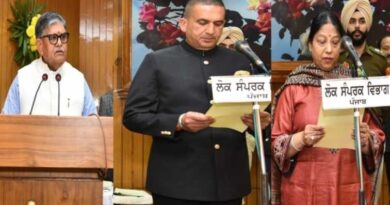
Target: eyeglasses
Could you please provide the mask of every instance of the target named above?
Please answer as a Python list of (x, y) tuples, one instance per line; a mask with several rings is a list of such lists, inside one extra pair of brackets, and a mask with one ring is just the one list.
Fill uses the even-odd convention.
[(59, 39), (60, 39), (62, 44), (66, 44), (68, 42), (69, 36), (69, 34), (70, 33), (66, 32), (59, 35), (55, 34), (50, 34), (39, 37), (41, 38), (45, 38), (47, 37), (49, 41), (50, 44), (55, 45), (57, 44), (58, 40)]

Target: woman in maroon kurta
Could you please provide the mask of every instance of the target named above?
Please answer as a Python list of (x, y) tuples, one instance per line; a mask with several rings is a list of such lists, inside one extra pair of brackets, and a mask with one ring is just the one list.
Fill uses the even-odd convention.
[[(307, 205), (358, 205), (358, 198), (359, 182), (355, 157), (355, 151), (350, 149), (335, 149), (312, 147), (323, 138), (326, 128), (317, 125), (317, 122), (321, 104), (321, 79), (342, 78), (347, 78), (351, 76), (350, 70), (337, 63), (339, 55), (341, 38), (343, 31), (339, 21), (336, 16), (328, 12), (323, 12), (313, 19), (308, 40), (308, 44), (312, 54), (313, 63), (300, 66), (290, 74), (285, 83), (275, 96), (275, 105), (273, 115), (272, 142), (272, 149), (275, 162), (272, 179), (273, 193), (273, 203), (289, 204), (294, 205), (298, 204)], [(363, 153), (365, 194), (368, 204), (371, 204), (373, 185), (373, 174), (376, 169), (376, 163), (382, 151), (384, 136), (370, 112), (364, 112), (363, 120), (360, 124), (360, 135)]]

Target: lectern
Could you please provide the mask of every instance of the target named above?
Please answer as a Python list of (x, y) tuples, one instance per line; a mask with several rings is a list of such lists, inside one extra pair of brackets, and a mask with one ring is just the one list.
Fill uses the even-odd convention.
[(108, 168), (112, 168), (113, 162), (113, 121), (111, 117), (99, 117), (95, 116), (85, 117), (74, 117), (6, 115), (0, 115), (0, 205), (26, 205), (33, 202), (37, 205), (71, 204), (78, 205), (97, 205), (102, 204), (102, 172)]

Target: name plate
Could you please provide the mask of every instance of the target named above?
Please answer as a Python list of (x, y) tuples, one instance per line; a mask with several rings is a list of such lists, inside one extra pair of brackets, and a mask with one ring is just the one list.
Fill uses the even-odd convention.
[(339, 79), (321, 80), (321, 86), (323, 105), (323, 109), (337, 109), (354, 108), (375, 107), (390, 106), (390, 96), (389, 92), (390, 80), (390, 76), (381, 76), (379, 77), (370, 77), (367, 79), (359, 78)]
[(271, 92), (270, 81), (271, 77), (263, 75), (253, 75), (249, 76), (211, 76), (209, 81), (212, 85), (213, 103), (243, 102), (267, 102), (271, 101)]

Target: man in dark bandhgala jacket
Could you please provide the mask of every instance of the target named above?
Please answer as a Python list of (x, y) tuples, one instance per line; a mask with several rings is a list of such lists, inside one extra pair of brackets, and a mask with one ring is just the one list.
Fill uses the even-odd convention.
[[(239, 70), (250, 71), (250, 63), (245, 56), (229, 49), (216, 46), (225, 22), (225, 9), (221, 0), (190, 0), (186, 6), (184, 16), (179, 23), (181, 30), (185, 33), (186, 39), (179, 45), (148, 54), (143, 61), (131, 85), (124, 113), (123, 122), (126, 127), (131, 130), (153, 136), (153, 142), (150, 154), (147, 176), (147, 188), (152, 194), (155, 205), (165, 204), (174, 205), (198, 204), (239, 205), (242, 197), (250, 193), (250, 179), (245, 134), (226, 128), (214, 128), (209, 125), (216, 120), (204, 114), (209, 109), (212, 98), (211, 86), (207, 82), (210, 76), (233, 75)], [(241, 118), (244, 124), (251, 128), (253, 127), (252, 114), (244, 114)], [(268, 116), (262, 116), (262, 122), (267, 120)], [(263, 127), (268, 124), (262, 123)]]

